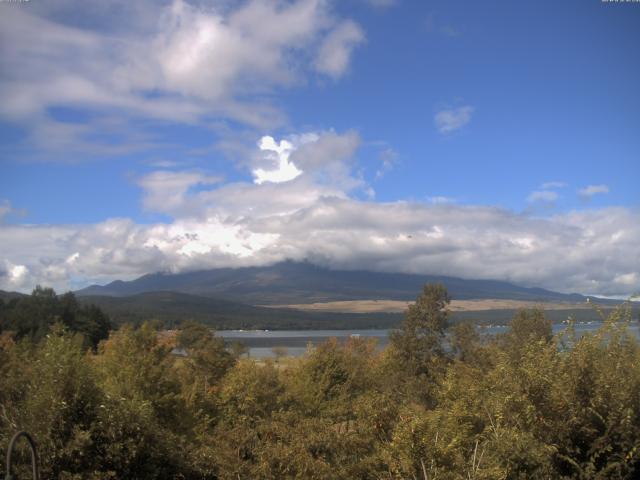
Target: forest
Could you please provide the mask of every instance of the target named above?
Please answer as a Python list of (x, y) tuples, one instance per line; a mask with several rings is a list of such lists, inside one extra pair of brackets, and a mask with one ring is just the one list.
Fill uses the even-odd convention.
[[(505, 334), (484, 338), (469, 322), (450, 325), (448, 292), (441, 284), (426, 284), (385, 349), (377, 349), (374, 342), (354, 337), (344, 344), (331, 340), (309, 349), (303, 357), (257, 360), (244, 357), (242, 348), (228, 346), (207, 327), (187, 320), (171, 335), (157, 321), (114, 328), (99, 308), (79, 305), (71, 295), (58, 297), (47, 289), (39, 289), (26, 304), (0, 302), (0, 447), (5, 448), (14, 432), (26, 429), (37, 441), (43, 479), (494, 479), (633, 479), (640, 472), (640, 347), (628, 328), (633, 318), (628, 303), (602, 314), (607, 317), (598, 331), (578, 337), (570, 325), (564, 333), (552, 336), (551, 321), (539, 310), (518, 311)], [(27, 453), (20, 450), (18, 478), (29, 478)], [(179, 346), (187, 355), (172, 353)]]

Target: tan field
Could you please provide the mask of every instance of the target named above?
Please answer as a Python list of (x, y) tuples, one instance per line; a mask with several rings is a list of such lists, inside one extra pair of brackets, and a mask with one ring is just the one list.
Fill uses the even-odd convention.
[[(404, 312), (412, 302), (389, 300), (355, 300), (351, 301), (339, 301), (305, 304), (263, 305), (274, 308), (288, 308), (300, 310), (351, 313), (391, 313)], [(450, 305), (450, 311), (507, 310), (538, 307), (547, 310), (566, 310), (584, 308), (589, 308), (589, 304), (559, 303), (541, 303), (513, 300), (484, 299), (480, 300), (453, 300)]]

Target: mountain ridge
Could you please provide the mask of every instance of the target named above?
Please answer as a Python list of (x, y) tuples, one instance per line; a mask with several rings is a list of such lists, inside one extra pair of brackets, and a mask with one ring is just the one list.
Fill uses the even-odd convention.
[(538, 287), (523, 287), (509, 282), (497, 280), (465, 279), (447, 276), (376, 272), (361, 270), (333, 270), (305, 262), (287, 261), (264, 267), (221, 268), (179, 273), (151, 273), (130, 281), (117, 280), (104, 286), (93, 285), (74, 292), (79, 296), (109, 296), (120, 297), (152, 292), (168, 291), (212, 298), (217, 298), (254, 305), (273, 305), (291, 303), (308, 303), (347, 300), (383, 299), (396, 300), (413, 300), (420, 291), (425, 283), (440, 282), (447, 287), (452, 298), (461, 300), (486, 298), (545, 302), (549, 301), (578, 303), (586, 301), (588, 297), (576, 293), (568, 294), (553, 291)]

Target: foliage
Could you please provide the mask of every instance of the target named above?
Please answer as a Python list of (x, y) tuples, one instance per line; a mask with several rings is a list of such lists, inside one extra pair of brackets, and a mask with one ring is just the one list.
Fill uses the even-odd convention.
[(79, 303), (73, 293), (69, 292), (58, 297), (53, 289), (37, 286), (30, 296), (23, 296), (12, 298), (5, 304), (0, 304), (0, 331), (11, 331), (17, 339), (27, 337), (36, 342), (44, 337), (54, 323), (62, 323), (68, 330), (83, 334), (87, 344), (95, 348), (100, 340), (107, 338), (111, 325), (108, 317), (95, 305)]
[[(599, 331), (579, 337), (572, 328), (555, 338), (542, 311), (518, 311), (508, 332), (498, 337), (482, 337), (468, 324), (455, 325), (446, 336), (448, 294), (441, 286), (426, 286), (389, 347), (382, 351), (371, 342), (355, 338), (341, 344), (334, 339), (310, 349), (304, 357), (261, 361), (239, 357), (206, 327), (186, 321), (174, 335), (159, 331), (157, 323), (120, 327), (94, 350), (85, 348), (82, 337), (61, 321), (42, 332), (17, 340), (6, 332), (0, 335), (0, 445), (6, 445), (11, 434), (20, 428), (30, 431), (38, 441), (44, 478), (79, 479), (149, 478), (188, 479), (520, 479), (634, 479), (640, 475), (640, 345), (629, 329), (632, 313), (627, 306), (615, 310)], [(32, 310), (55, 303), (50, 294), (40, 292)]]
[(409, 306), (400, 329), (391, 334), (388, 360), (390, 365), (390, 373), (395, 374), (402, 382), (401, 388), (406, 386), (408, 397), (417, 398), (428, 404), (433, 398), (433, 391), (438, 380), (443, 374), (446, 362), (443, 340), (448, 324), (449, 313), (447, 309), (450, 299), (446, 289), (442, 284), (426, 284), (414, 303)]

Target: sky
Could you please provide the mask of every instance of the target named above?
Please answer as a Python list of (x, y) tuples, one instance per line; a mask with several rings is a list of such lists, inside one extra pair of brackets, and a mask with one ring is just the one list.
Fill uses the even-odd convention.
[(640, 54), (640, 3), (593, 0), (538, 1), (364, 0), (153, 0), (86, 2), (75, 0), (0, 1), (0, 289), (29, 292), (37, 283), (64, 291), (155, 272), (270, 264), (290, 258), (333, 268), (448, 275), (466, 278), (496, 279), (565, 292), (624, 297), (640, 291)]

